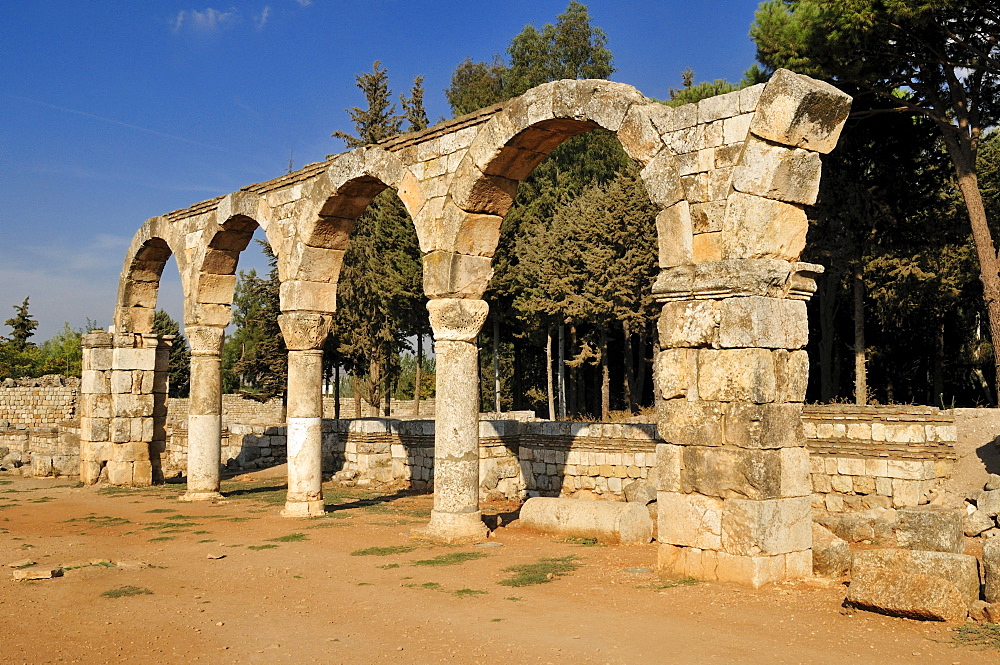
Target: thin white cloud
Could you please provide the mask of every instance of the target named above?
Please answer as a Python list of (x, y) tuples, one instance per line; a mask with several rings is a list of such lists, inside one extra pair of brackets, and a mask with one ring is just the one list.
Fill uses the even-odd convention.
[(312, 0), (295, 0), (300, 6), (305, 7), (306, 7), (312, 4)]
[(234, 9), (224, 11), (211, 8), (207, 8), (203, 10), (181, 10), (172, 22), (172, 28), (175, 33), (186, 27), (191, 30), (203, 33), (207, 33), (236, 23), (239, 19), (239, 13)]
[(265, 6), (258, 16), (255, 19), (255, 23), (258, 30), (263, 29), (267, 22), (270, 14), (271, 10), (270, 6)]

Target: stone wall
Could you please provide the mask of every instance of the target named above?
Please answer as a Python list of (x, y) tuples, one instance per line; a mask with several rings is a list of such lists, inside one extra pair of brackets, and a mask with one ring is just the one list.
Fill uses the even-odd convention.
[(75, 476), (79, 474), (80, 462), (79, 421), (68, 421), (59, 422), (58, 426), (28, 427), (21, 425), (0, 428), (0, 469), (7, 470), (21, 469), (22, 474), (38, 477), (53, 476)]
[(64, 421), (77, 418), (78, 379), (67, 379), (64, 386), (61, 378), (55, 377), (60, 385), (54, 385), (55, 381), (45, 382), (49, 385), (24, 385), (24, 383), (42, 383), (38, 380), (23, 380), (12, 386), (6, 382), (0, 386), (0, 421), (13, 426), (20, 425), (28, 427), (50, 427)]
[(910, 406), (876, 407), (832, 404), (806, 406), (803, 410), (802, 424), (810, 455), (814, 509), (831, 512), (858, 511), (872, 508), (907, 507), (927, 503), (942, 481), (950, 476), (957, 457), (956, 446), (957, 434), (954, 411), (930, 407)]
[[(284, 407), (280, 398), (275, 398), (265, 402), (248, 399), (236, 394), (223, 394), (222, 399), (223, 423), (237, 423), (241, 425), (261, 426), (284, 422)], [(189, 398), (168, 398), (168, 424), (177, 427), (188, 418)], [(401, 418), (413, 417), (415, 410), (413, 400), (393, 400), (390, 405), (392, 417)], [(351, 398), (340, 398), (341, 418), (352, 418), (355, 412), (355, 401)], [(419, 403), (419, 417), (434, 418), (435, 399), (426, 399)], [(332, 419), (335, 415), (335, 397), (326, 394), (323, 398), (323, 417)], [(362, 417), (377, 417), (370, 405), (362, 402)]]

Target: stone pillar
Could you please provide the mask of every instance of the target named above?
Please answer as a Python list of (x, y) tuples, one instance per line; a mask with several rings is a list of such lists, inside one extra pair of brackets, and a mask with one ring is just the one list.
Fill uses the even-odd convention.
[(806, 301), (815, 287), (812, 277), (821, 266), (768, 259), (736, 259), (665, 269), (653, 291), (664, 306), (658, 325), (662, 351), (655, 366), (656, 387), (662, 399), (659, 411), (659, 434), (667, 443), (657, 445), (659, 530), (658, 566), (664, 574), (755, 585), (811, 576), (811, 489), (809, 457), (800, 422), (808, 375)]
[(188, 501), (213, 500), (221, 499), (220, 484), (222, 408), (221, 395), (221, 350), (224, 337), (224, 328), (207, 326), (186, 326), (185, 332), (191, 347), (190, 386), (188, 425), (187, 474), (187, 491), (180, 499)]
[(81, 481), (90, 484), (97, 482), (104, 470), (111, 485), (143, 487), (159, 479), (159, 454), (165, 449), (165, 427), (168, 363), (172, 337), (149, 334), (92, 332), (84, 336), (82, 343), (84, 349), (81, 415)]
[(322, 492), (322, 379), (323, 346), (332, 322), (331, 316), (314, 312), (293, 311), (280, 314), (278, 321), (289, 352), (288, 366), (287, 413), (286, 435), (287, 439), (288, 487), (286, 502), (282, 515), (288, 517), (307, 517), (325, 514), (325, 507)]
[(479, 505), (479, 385), (477, 336), (488, 313), (488, 303), (477, 299), (440, 298), (428, 301), (427, 307), (434, 335), (437, 371), (434, 464), (434, 504), (429, 524), (422, 530), (422, 534), (433, 539), (451, 542), (467, 542), (485, 539), (488, 531), (482, 520)]

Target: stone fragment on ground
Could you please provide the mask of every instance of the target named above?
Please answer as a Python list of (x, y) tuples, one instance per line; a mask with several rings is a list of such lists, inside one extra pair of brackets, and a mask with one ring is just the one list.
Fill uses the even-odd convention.
[(897, 510), (894, 529), (898, 546), (907, 549), (959, 553), (964, 552), (964, 530), (963, 523), (964, 511), (959, 509), (925, 507), (927, 508), (906, 508)]
[(813, 538), (812, 557), (814, 574), (824, 577), (839, 577), (847, 573), (851, 565), (851, 554), (850, 547), (847, 541), (840, 538), (824, 526), (814, 523), (812, 527)]
[(983, 546), (984, 590), (984, 598), (989, 603), (1000, 603), (1000, 538), (993, 538), (985, 542)]
[(974, 537), (979, 535), (988, 530), (993, 529), (996, 525), (994, 519), (988, 516), (982, 511), (977, 509), (966, 516), (963, 522), (963, 530), (965, 535), (969, 537)]
[(37, 564), (34, 560), (26, 558), (22, 559), (8, 563), (6, 567), (15, 568), (23, 568), (31, 566)]
[(976, 558), (970, 555), (891, 548), (855, 551), (853, 559), (847, 602), (853, 606), (878, 612), (910, 618), (949, 621), (963, 621), (979, 594), (979, 578)]
[(654, 485), (645, 480), (637, 480), (630, 483), (624, 487), (624, 493), (627, 502), (636, 502), (646, 504), (656, 501), (656, 495), (657, 491)]
[(993, 490), (991, 491), (984, 491), (979, 494), (976, 503), (978, 509), (990, 517), (997, 517), (1000, 513), (1000, 490)]
[(990, 474), (983, 488), (988, 491), (1000, 490), (1000, 474)]
[(50, 579), (56, 577), (62, 576), (63, 572), (61, 568), (55, 567), (48, 566), (44, 567), (33, 567), (17, 569), (13, 570), (13, 579), (22, 581)]

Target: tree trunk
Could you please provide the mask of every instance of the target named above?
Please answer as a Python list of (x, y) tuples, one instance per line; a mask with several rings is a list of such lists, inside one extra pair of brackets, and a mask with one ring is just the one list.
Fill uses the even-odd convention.
[[(660, 342), (658, 331), (654, 330), (653, 337), (653, 358), (652, 365), (654, 369), (656, 366), (657, 359), (661, 351)], [(658, 415), (659, 411), (659, 407), (662, 400), (661, 394), (659, 388), (656, 383), (655, 371), (652, 376), (653, 382), (653, 404), (656, 409)]]
[(354, 415), (355, 419), (360, 419), (362, 416), (361, 391), (360, 379), (356, 374), (352, 376), (352, 381), (354, 388)]
[(931, 404), (936, 404), (941, 408), (945, 408), (943, 392), (944, 390), (944, 378), (945, 324), (943, 319), (938, 322), (936, 334), (932, 384), (933, 388), (933, 392)]
[(608, 336), (606, 328), (602, 328), (600, 332), (600, 350), (601, 356), (600, 360), (601, 372), (601, 421), (608, 421), (610, 418), (610, 376), (608, 356)]
[(949, 124), (943, 126), (939, 123), (946, 145), (954, 166), (958, 182), (967, 210), (980, 267), (980, 279), (983, 285), (983, 296), (987, 310), (991, 340), (994, 348), (994, 362), (996, 370), (994, 393), (1000, 395), (1000, 352), (996, 352), (1000, 345), (1000, 267), (988, 223), (985, 209), (979, 188), (971, 145), (966, 144), (954, 132), (958, 130)]
[(421, 395), (422, 373), (423, 343), (423, 338), (422, 334), (417, 334), (417, 352), (415, 374), (414, 403), (414, 415), (419, 417), (420, 411), (420, 401)]
[(552, 362), (552, 325), (548, 324), (546, 331), (546, 353), (547, 385), (548, 409), (549, 420), (556, 420), (554, 397), (553, 375)]
[(334, 365), (334, 391), (335, 403), (334, 410), (335, 420), (339, 420), (341, 416), (341, 408), (340, 401), (341, 397), (340, 378), (340, 365), (338, 363)]
[(494, 384), (494, 394), (495, 410), (498, 415), (501, 411), (501, 390), (500, 375), (499, 352), (499, 344), (500, 326), (499, 317), (494, 313), (493, 320), (493, 362)]
[(859, 261), (855, 268), (852, 277), (854, 324), (854, 351), (855, 373), (855, 404), (860, 405), (866, 405), (868, 393), (867, 382), (865, 348), (864, 290), (863, 275), (863, 270)]
[(837, 281), (832, 271), (824, 276), (820, 281), (817, 294), (818, 298), (820, 334), (818, 343), (819, 351), (820, 379), (820, 401), (826, 403), (831, 402), (836, 392), (833, 363), (836, 334), (835, 330), (836, 298), (835, 292)]
[(648, 337), (648, 324), (644, 323), (640, 328), (639, 335), (639, 358), (636, 366), (635, 381), (637, 406), (642, 404), (644, 399), (645, 380), (647, 375), (646, 348)]
[(634, 360), (634, 354), (629, 322), (625, 320), (621, 321), (624, 338), (624, 384), (626, 407), (629, 412), (634, 414), (636, 410)]
[(391, 384), (390, 371), (391, 361), (387, 349), (381, 383), (383, 392), (384, 409), (383, 412), (385, 418), (389, 418), (391, 413)]
[(566, 376), (565, 353), (565, 324), (560, 324), (558, 331), (558, 408), (561, 420), (565, 420), (567, 416), (566, 401)]
[[(580, 412), (579, 403), (579, 389), (578, 382), (579, 366), (571, 366), (569, 369), (569, 374), (567, 390), (567, 410), (570, 415), (576, 415)], [(570, 356), (578, 352), (578, 347), (577, 330), (575, 325), (569, 325), (569, 340)]]

